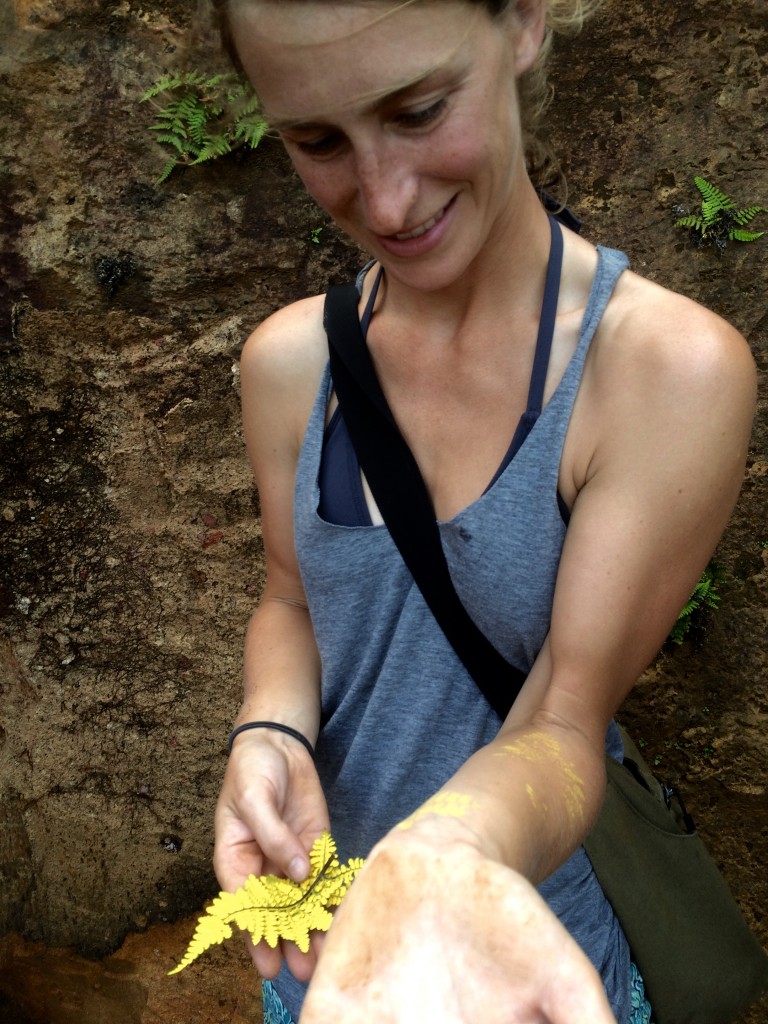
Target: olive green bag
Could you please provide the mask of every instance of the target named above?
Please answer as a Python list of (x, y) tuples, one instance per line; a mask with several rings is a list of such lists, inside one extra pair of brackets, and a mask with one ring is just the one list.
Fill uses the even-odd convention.
[(677, 792), (657, 780), (626, 733), (622, 731), (625, 753), (624, 765), (607, 757), (608, 784), (602, 813), (584, 845), (602, 887), (625, 931), (633, 957), (642, 975), (655, 1024), (728, 1024), (768, 989), (768, 957), (749, 928), (718, 869), (706, 849)]

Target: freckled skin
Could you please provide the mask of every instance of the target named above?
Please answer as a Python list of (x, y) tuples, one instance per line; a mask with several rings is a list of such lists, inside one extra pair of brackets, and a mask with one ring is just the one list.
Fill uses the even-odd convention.
[[(340, 906), (301, 1015), (301, 1024), (316, 1024), (341, 1017), (350, 1024), (371, 1024), (366, 1006), (380, 1006), (376, 1024), (392, 1024), (399, 1020), (420, 1021), (457, 1019), (476, 1022), (475, 992), (482, 991), (493, 1011), (482, 1016), (485, 1024), (555, 1021), (564, 1024), (590, 1024), (607, 1019), (605, 998), (597, 976), (582, 991), (577, 1011), (570, 996), (578, 973), (584, 970), (583, 956), (526, 881), (455, 840), (435, 857), (434, 846), (409, 833), (388, 849), (375, 850), (355, 883), (356, 900)], [(473, 979), (470, 991), (458, 991), (449, 979), (456, 969)], [(355, 928), (358, 940), (354, 950), (336, 938), (344, 928)], [(395, 918), (382, 911), (399, 892), (401, 913)], [(551, 1007), (564, 998), (571, 1003), (567, 1016), (556, 1016)], [(441, 936), (440, 955), (435, 955), (435, 935)], [(391, 996), (396, 992), (400, 1009), (406, 1008), (403, 1018)], [(532, 928), (536, 934), (536, 943), (526, 942)], [(529, 953), (521, 958), (521, 949), (528, 945)]]

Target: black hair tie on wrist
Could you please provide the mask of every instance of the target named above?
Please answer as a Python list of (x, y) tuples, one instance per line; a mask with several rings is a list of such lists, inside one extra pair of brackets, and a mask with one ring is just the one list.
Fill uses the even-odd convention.
[(305, 736), (299, 731), (281, 723), (266, 721), (255, 721), (242, 724), (235, 728), (229, 737), (228, 744), (228, 754), (231, 754), (233, 742), (240, 733), (250, 729), (261, 728), (270, 728), (284, 733), (298, 740), (305, 748), (314, 761), (315, 754), (313, 746)]

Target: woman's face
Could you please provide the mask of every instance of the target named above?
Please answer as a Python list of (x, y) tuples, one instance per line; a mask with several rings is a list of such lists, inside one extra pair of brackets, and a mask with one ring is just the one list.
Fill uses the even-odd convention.
[(512, 15), (492, 20), (483, 6), (456, 0), (408, 4), (298, 0), (283, 4), (264, 0), (240, 0), (234, 5), (232, 29), (241, 60), (308, 191), (341, 228), (397, 276), (420, 288), (445, 287), (462, 274), (514, 213), (514, 197), (525, 177), (515, 86), (515, 78), (534, 60), (540, 36), (536, 27), (519, 30)]

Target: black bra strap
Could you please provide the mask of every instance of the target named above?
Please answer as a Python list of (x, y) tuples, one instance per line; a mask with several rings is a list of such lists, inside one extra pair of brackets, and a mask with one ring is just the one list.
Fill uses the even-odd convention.
[(544, 293), (527, 403), (527, 412), (541, 413), (547, 373), (550, 357), (558, 303), (563, 255), (563, 241), (562, 230), (554, 218), (550, 215), (551, 242), (546, 274)]

